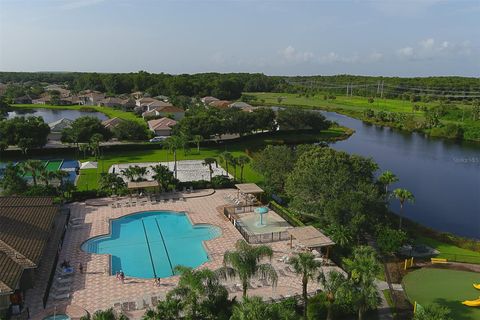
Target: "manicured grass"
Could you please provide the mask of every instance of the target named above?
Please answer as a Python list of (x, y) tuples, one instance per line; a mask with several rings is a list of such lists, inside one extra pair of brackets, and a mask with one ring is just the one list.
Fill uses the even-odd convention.
[[(259, 104), (282, 106), (296, 106), (310, 108), (317, 108), (328, 111), (332, 111), (347, 115), (359, 119), (363, 119), (363, 111), (366, 109), (371, 109), (375, 111), (398, 112), (409, 114), (413, 114), (417, 119), (424, 119), (424, 112), (420, 111), (413, 113), (412, 106), (416, 104), (430, 108), (439, 104), (439, 102), (421, 102), (413, 103), (410, 101), (394, 99), (383, 99), (375, 98), (373, 103), (369, 103), (366, 97), (355, 96), (349, 97), (342, 95), (338, 95), (335, 100), (323, 100), (323, 94), (307, 97), (296, 94), (282, 93), (246, 93), (246, 94), (255, 96)], [(462, 110), (470, 110), (472, 106), (455, 102), (454, 105), (460, 108), (460, 110), (453, 111), (440, 119), (443, 124), (451, 123), (461, 125), (465, 130), (464, 139), (469, 140), (478, 140), (478, 132), (480, 132), (480, 121), (473, 121), (467, 117), (462, 122)], [(279, 98), (283, 98), (279, 104), (278, 100)]]
[(473, 288), (472, 283), (480, 283), (480, 274), (472, 272), (428, 268), (424, 268), (410, 273), (404, 278), (403, 283), (406, 295), (413, 305), (415, 301), (425, 307), (433, 302), (446, 307), (452, 311), (451, 318), (457, 320), (476, 320), (480, 319), (480, 309), (462, 305), (461, 302), (465, 300), (474, 300), (479, 298), (480, 291)]
[(63, 160), (50, 160), (47, 165), (46, 168), (47, 171), (56, 171), (60, 168), (62, 161)]
[[(341, 128), (333, 128), (317, 133), (280, 132), (255, 136), (246, 137), (242, 140), (209, 147), (201, 147), (199, 154), (194, 147), (187, 155), (183, 150), (177, 151), (177, 160), (202, 160), (209, 157), (217, 158), (220, 165), (225, 169), (225, 165), (220, 162), (219, 155), (226, 150), (236, 157), (247, 154), (247, 150), (250, 152), (254, 152), (268, 144), (301, 143), (312, 143), (327, 139), (333, 139), (345, 136), (345, 129)], [(151, 150), (117, 151), (104, 154), (103, 158), (99, 162), (99, 166), (98, 170), (93, 169), (89, 170), (82, 170), (81, 174), (77, 183), (78, 190), (96, 189), (99, 176), (101, 172), (107, 172), (109, 167), (115, 164), (126, 163), (173, 161), (173, 154), (167, 150), (163, 149), (159, 145), (159, 149)], [(244, 171), (244, 180), (248, 182), (259, 183), (263, 182), (263, 177), (253, 169), (250, 163), (245, 166)], [(94, 161), (92, 156), (81, 161)], [(233, 175), (233, 167), (229, 165), (229, 173)], [(240, 174), (240, 169), (237, 165), (237, 180)]]
[(425, 237), (418, 237), (416, 242), (425, 244), (439, 251), (441, 253), (436, 257), (462, 262), (480, 264), (480, 253), (475, 251), (470, 250), (458, 247), (452, 244), (445, 243), (431, 238)]
[(80, 110), (83, 108), (89, 108), (98, 112), (100, 112), (111, 118), (117, 117), (126, 120), (136, 121), (137, 122), (145, 125), (146, 123), (142, 118), (136, 115), (132, 112), (128, 112), (108, 107), (98, 106), (84, 106), (78, 105), (62, 106), (48, 105), (26, 104), (14, 104), (11, 108), (34, 109), (41, 108), (45, 109), (68, 110)]

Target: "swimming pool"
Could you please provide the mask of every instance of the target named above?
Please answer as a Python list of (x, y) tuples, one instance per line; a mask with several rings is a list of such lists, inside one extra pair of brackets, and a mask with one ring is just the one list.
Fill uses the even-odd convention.
[(193, 226), (185, 213), (168, 211), (148, 211), (136, 213), (110, 221), (110, 235), (96, 237), (88, 240), (82, 245), (82, 249), (87, 252), (99, 254), (111, 254), (111, 275), (121, 270), (128, 276), (142, 278), (167, 277), (173, 275), (175, 266), (180, 265), (195, 268), (208, 260), (208, 255), (203, 245), (203, 241), (218, 237), (221, 233), (220, 228), (210, 225), (199, 225)]

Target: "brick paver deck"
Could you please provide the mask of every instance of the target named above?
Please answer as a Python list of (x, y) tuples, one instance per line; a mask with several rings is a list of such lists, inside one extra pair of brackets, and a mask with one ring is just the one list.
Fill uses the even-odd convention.
[[(70, 205), (72, 217), (84, 222), (78, 227), (69, 227), (60, 257), (59, 261), (67, 260), (75, 269), (74, 280), (67, 288), (70, 297), (62, 301), (54, 300), (51, 295), (48, 301), (47, 309), (54, 307), (61, 308), (68, 306), (78, 306), (92, 313), (97, 310), (110, 308), (119, 303), (135, 302), (144, 298), (148, 303), (152, 296), (161, 298), (178, 283), (178, 276), (163, 278), (161, 287), (155, 287), (150, 279), (127, 278), (123, 284), (110, 274), (109, 255), (104, 255), (87, 253), (81, 250), (81, 244), (92, 237), (109, 233), (109, 220), (140, 211), (159, 210), (185, 211), (194, 224), (203, 223), (218, 226), (222, 232), (220, 237), (206, 241), (205, 244), (210, 260), (198, 268), (205, 268), (216, 269), (221, 266), (224, 252), (233, 249), (236, 241), (243, 238), (235, 228), (216, 208), (227, 204), (225, 194), (236, 192), (232, 190), (218, 190), (213, 194), (195, 198), (187, 198), (183, 201), (131, 207), (113, 208), (109, 206), (89, 206), (84, 203), (75, 203)], [(275, 253), (272, 263), (279, 272), (279, 280), (276, 288), (268, 286), (255, 287), (249, 290), (249, 295), (260, 295), (267, 299), (301, 294), (301, 278), (285, 269), (287, 265), (280, 261), (282, 257), (291, 253), (288, 241), (271, 243)], [(45, 313), (41, 301), (41, 297), (30, 297), (27, 301), (33, 319), (41, 319)], [(224, 284), (230, 288), (239, 282), (230, 280)], [(309, 291), (314, 291), (318, 288), (317, 284), (312, 282), (309, 286)], [(80, 263), (84, 266), (84, 273), (80, 274), (77, 269)], [(231, 297), (236, 295), (240, 297), (241, 292), (232, 292)], [(134, 319), (144, 312), (134, 312)], [(325, 267), (326, 271), (337, 267)]]

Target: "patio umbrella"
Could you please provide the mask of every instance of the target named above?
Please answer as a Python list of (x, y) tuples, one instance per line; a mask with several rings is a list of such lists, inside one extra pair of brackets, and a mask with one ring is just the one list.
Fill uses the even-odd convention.
[(83, 163), (82, 163), (80, 168), (81, 170), (84, 169), (97, 169), (98, 167), (98, 162), (94, 162), (88, 161)]

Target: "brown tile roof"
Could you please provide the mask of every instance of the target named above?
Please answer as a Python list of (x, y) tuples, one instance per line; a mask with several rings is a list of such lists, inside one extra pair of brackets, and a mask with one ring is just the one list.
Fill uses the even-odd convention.
[(175, 120), (168, 118), (164, 117), (162, 118), (148, 121), (148, 125), (151, 130), (167, 130), (169, 129), (177, 123)]
[(208, 105), (219, 109), (227, 109), (231, 103), (231, 101), (223, 100), (219, 100), (217, 101), (213, 101)]
[(0, 199), (0, 252), (4, 252), (25, 267), (37, 267), (45, 245), (50, 235), (54, 220), (59, 211), (58, 207), (53, 204), (53, 198), (29, 197), (4, 197)]
[(20, 206), (51, 206), (54, 204), (53, 199), (52, 197), (36, 197), (14, 196), (10, 196), (8, 197), (0, 197), (0, 207), (4, 207), (13, 206), (17, 207)]
[(182, 108), (171, 105), (167, 106), (165, 106), (156, 108), (155, 110), (159, 112), (174, 113), (181, 113), (186, 112)]
[(106, 128), (114, 128), (123, 121), (123, 120), (117, 117), (113, 117), (115, 118), (112, 118), (102, 121), (103, 126)]
[(0, 294), (6, 293), (10, 293), (14, 291), (20, 279), (23, 272), (23, 267), (10, 258), (8, 255), (0, 251)]

